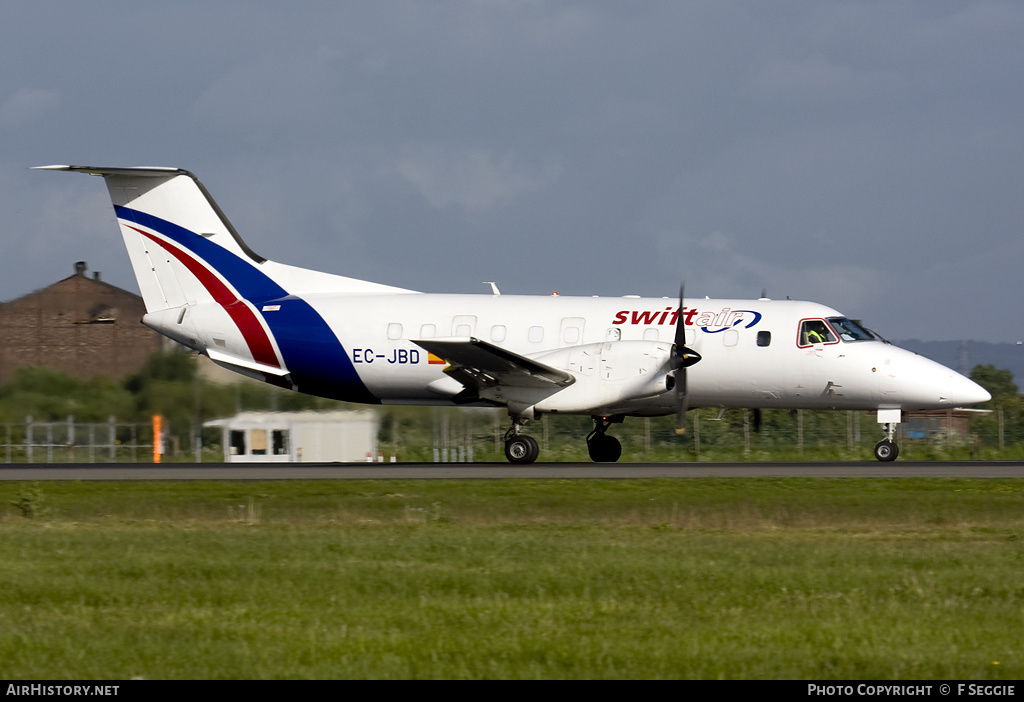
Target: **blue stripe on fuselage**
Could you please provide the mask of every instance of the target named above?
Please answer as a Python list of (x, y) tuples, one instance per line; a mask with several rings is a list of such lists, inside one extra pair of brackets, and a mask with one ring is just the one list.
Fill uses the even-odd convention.
[[(379, 404), (379, 399), (372, 395), (358, 375), (347, 353), (326, 321), (304, 300), (291, 294), (256, 267), (230, 251), (187, 229), (155, 216), (125, 207), (114, 206), (117, 216), (157, 232), (183, 247), (227, 280), (243, 298), (250, 301), (266, 322), (276, 342), (293, 382), (301, 392), (340, 400)], [(269, 304), (280, 305), (280, 310), (263, 314), (262, 307)]]

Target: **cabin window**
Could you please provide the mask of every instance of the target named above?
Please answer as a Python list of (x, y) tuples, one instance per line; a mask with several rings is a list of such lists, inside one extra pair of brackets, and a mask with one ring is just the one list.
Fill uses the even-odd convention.
[(659, 341), (659, 330), (655, 328), (646, 328), (643, 333), (643, 339), (646, 341)]
[(583, 317), (566, 317), (561, 320), (559, 330), (560, 340), (561, 346), (573, 346), (582, 343), (583, 337), (583, 332), (586, 321)]
[(436, 337), (436, 326), (433, 324), (425, 324), (421, 326), (420, 334), (421, 338), (427, 339)]
[(467, 337), (472, 336), (475, 332), (475, 328), (478, 318), (474, 315), (457, 315), (453, 318), (452, 327), (452, 335), (459, 337)]
[(391, 323), (388, 325), (387, 336), (389, 340), (397, 340), (402, 338), (403, 326), (399, 323)]
[(724, 345), (728, 347), (733, 347), (737, 345), (739, 340), (739, 332), (733, 329), (727, 329), (722, 335)]
[(502, 342), (506, 339), (507, 330), (504, 325), (496, 325), (491, 328), (491, 340), (495, 342)]
[(824, 320), (816, 319), (802, 321), (800, 327), (798, 346), (805, 347), (821, 344), (837, 343), (839, 341)]
[(539, 343), (543, 341), (544, 335), (544, 331), (543, 327), (539, 326), (533, 326), (529, 328), (528, 336), (530, 343)]
[(771, 331), (760, 331), (757, 335), (757, 347), (768, 347), (771, 342)]

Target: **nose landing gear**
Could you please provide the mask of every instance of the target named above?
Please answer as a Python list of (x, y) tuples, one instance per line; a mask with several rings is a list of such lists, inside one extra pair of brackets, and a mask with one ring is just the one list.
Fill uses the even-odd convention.
[(894, 461), (898, 457), (899, 451), (897, 444), (888, 440), (882, 440), (874, 447), (874, 453), (877, 460), (884, 462)]
[(896, 460), (899, 454), (899, 449), (894, 440), (896, 429), (901, 419), (901, 414), (900, 410), (880, 410), (878, 412), (878, 420), (886, 434), (886, 438), (876, 444), (874, 448), (874, 454), (877, 460), (884, 462), (890, 462)]

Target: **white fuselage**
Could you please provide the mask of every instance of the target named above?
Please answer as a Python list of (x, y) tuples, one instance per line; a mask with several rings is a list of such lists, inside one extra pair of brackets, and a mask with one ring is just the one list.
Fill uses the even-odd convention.
[[(569, 371), (579, 381), (565, 388), (528, 391), (526, 397), (486, 397), (490, 405), (520, 403), (539, 412), (659, 415), (673, 412), (674, 396), (658, 377), (674, 339), (678, 302), (670, 298), (426, 294), (402, 292), (391, 294), (305, 294), (301, 297), (327, 323), (356, 375), (376, 401), (391, 404), (449, 404), (463, 387), (443, 373), (447, 364), (417, 345), (417, 340), (473, 337)], [(801, 322), (843, 317), (837, 310), (815, 303), (785, 300), (687, 299), (682, 314), (687, 344), (703, 358), (688, 370), (689, 406), (866, 409), (934, 409), (984, 401), (983, 391), (971, 381), (937, 363), (877, 339), (800, 344)], [(218, 305), (203, 306), (209, 309), (192, 308), (180, 325), (175, 315), (147, 316), (147, 324), (204, 353), (222, 348), (244, 356), (246, 343)], [(265, 317), (288, 312), (270, 303), (254, 306)], [(282, 353), (288, 371), (297, 362)]]

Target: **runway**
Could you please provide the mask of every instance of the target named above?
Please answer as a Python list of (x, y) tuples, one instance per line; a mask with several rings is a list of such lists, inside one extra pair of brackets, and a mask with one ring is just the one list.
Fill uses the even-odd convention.
[(866, 478), (1024, 478), (1024, 462), (902, 462), (884, 463), (866, 461), (860, 462), (740, 463), (699, 463), (677, 464), (653, 463), (539, 463), (523, 466), (504, 463), (421, 463), (243, 464), (188, 463), (146, 464), (14, 464), (0, 466), (0, 481), (138, 481), (161, 480), (181, 481), (206, 480), (233, 481), (284, 480), (388, 480), (603, 479), (618, 480), (636, 478), (750, 478), (755, 477)]

